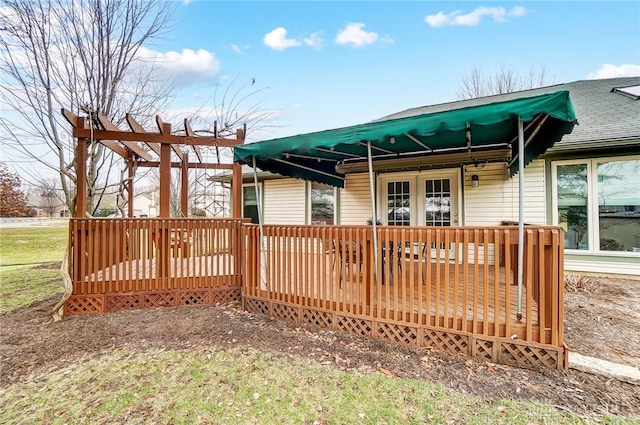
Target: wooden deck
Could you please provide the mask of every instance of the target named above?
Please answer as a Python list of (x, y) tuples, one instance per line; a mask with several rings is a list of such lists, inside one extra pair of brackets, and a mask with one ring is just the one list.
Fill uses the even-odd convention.
[(517, 229), (512, 227), (472, 228), (379, 228), (375, 245), (370, 226), (264, 226), (264, 237), (260, 236), (258, 227), (239, 220), (72, 219), (70, 226), (70, 274), (74, 292), (65, 305), (65, 314), (83, 314), (149, 307), (222, 303), (241, 300), (246, 309), (253, 312), (407, 344), (432, 347), (482, 357), (495, 362), (565, 368), (567, 352), (563, 342), (563, 301), (562, 238), (558, 227), (528, 226), (525, 235), (521, 305), (518, 310), (517, 261)]
[[(517, 245), (517, 228), (379, 228), (377, 253), (373, 248), (370, 228), (365, 226), (303, 227), (265, 226), (262, 243), (257, 229), (246, 226), (246, 259), (243, 280), (243, 299), (247, 309), (286, 319), (316, 324), (368, 336), (388, 338), (403, 343), (433, 346), (485, 357), (494, 361), (530, 365), (542, 364), (546, 366), (563, 368), (566, 350), (562, 341), (562, 293), (561, 240), (558, 229), (548, 228), (527, 229), (521, 307), (518, 312), (517, 262), (513, 254)], [(401, 249), (389, 249), (389, 247), (414, 247)]]

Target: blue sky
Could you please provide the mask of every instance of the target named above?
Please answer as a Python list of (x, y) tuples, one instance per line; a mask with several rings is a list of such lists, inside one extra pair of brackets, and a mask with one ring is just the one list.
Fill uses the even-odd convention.
[(180, 66), (190, 69), (188, 81), (183, 81), (175, 107), (189, 109), (203, 105), (213, 93), (216, 83), (223, 89), (236, 77), (236, 88), (255, 79), (255, 84), (244, 90), (263, 89), (254, 99), (262, 99), (261, 108), (275, 111), (266, 124), (275, 126), (253, 136), (253, 140), (266, 139), (362, 123), (407, 108), (456, 100), (461, 77), (475, 66), (489, 74), (504, 66), (523, 76), (544, 66), (553, 84), (589, 78), (640, 75), (640, 2), (393, 2), (371, 1), (341, 2), (253, 2), (241, 1), (227, 2), (192, 0), (175, 3), (177, 25), (168, 38), (153, 48), (161, 52), (176, 52)]

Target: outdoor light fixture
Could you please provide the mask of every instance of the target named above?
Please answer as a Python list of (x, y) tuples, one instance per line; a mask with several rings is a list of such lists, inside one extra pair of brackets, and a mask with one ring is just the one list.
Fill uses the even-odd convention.
[(471, 177), (472, 187), (478, 187), (479, 185), (479, 176), (477, 174), (473, 174)]

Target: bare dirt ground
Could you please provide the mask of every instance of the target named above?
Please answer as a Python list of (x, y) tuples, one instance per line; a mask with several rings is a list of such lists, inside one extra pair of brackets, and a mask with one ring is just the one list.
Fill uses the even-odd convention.
[[(528, 370), (484, 362), (462, 356), (450, 355), (436, 351), (403, 346), (380, 340), (358, 337), (313, 326), (301, 325), (243, 312), (236, 306), (175, 307), (68, 317), (57, 323), (47, 325), (48, 313), (57, 300), (53, 298), (0, 316), (0, 353), (1, 359), (0, 387), (24, 379), (32, 373), (57, 368), (88, 355), (106, 353), (116, 349), (133, 349), (143, 352), (149, 349), (187, 349), (192, 347), (220, 349), (236, 346), (246, 346), (293, 358), (306, 358), (342, 369), (378, 372), (399, 377), (415, 378), (441, 383), (453, 390), (484, 397), (490, 400), (502, 398), (547, 402), (564, 411), (571, 411), (579, 415), (608, 413), (631, 415), (640, 418), (640, 386), (572, 370), (567, 373), (553, 370)], [(566, 340), (572, 351), (639, 367), (640, 339), (640, 281), (617, 279), (591, 278), (581, 289), (566, 292)]]

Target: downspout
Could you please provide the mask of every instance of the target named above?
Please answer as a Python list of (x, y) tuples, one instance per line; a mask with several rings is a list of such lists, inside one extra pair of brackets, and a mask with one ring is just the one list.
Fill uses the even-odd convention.
[(260, 286), (261, 290), (267, 290), (266, 279), (267, 274), (266, 263), (267, 260), (266, 255), (266, 250), (264, 242), (263, 217), (262, 216), (262, 199), (258, 183), (256, 161), (255, 157), (253, 155), (252, 160), (254, 183), (257, 201), (259, 231), (260, 241), (261, 266), (260, 275)]
[(519, 115), (518, 117), (518, 166), (519, 188), (518, 234), (518, 272), (517, 281), (518, 285), (517, 302), (517, 319), (519, 323), (522, 318), (523, 277), (524, 249), (524, 210), (523, 206), (524, 202), (524, 165), (525, 158), (524, 149), (524, 137), (523, 124)]
[(376, 210), (375, 189), (372, 162), (371, 142), (370, 139), (367, 143), (368, 165), (371, 204), (372, 216), (373, 245), (374, 251), (374, 281), (377, 277), (378, 263), (378, 250), (377, 227), (377, 215)]

